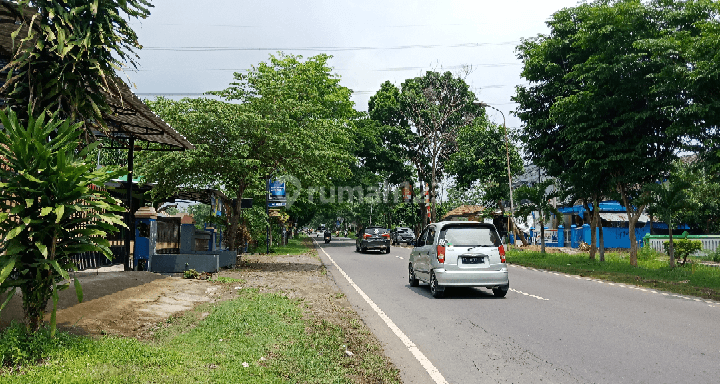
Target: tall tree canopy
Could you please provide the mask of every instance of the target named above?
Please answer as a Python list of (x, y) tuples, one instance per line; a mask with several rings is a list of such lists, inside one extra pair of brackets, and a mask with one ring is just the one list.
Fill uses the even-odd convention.
[[(472, 103), (477, 99), (467, 83), (460, 76), (456, 77), (450, 72), (439, 73), (429, 70), (424, 76), (406, 80), (402, 85), (399, 100), (400, 109), (403, 117), (407, 120), (417, 138), (417, 152), (415, 156), (427, 161), (427, 174), (422, 174), (422, 166), (419, 170), (421, 181), (428, 182), (430, 195), (434, 197), (436, 185), (441, 181), (446, 160), (455, 147), (458, 129), (470, 123), (478, 116), (482, 114), (482, 108)], [(435, 221), (436, 213), (433, 208), (431, 220)]]
[(547, 170), (549, 175), (563, 178), (565, 182), (592, 186), (600, 196), (609, 184), (620, 194), (630, 219), (631, 263), (636, 266), (637, 245), (634, 227), (644, 206), (637, 199), (646, 192), (642, 187), (666, 175), (670, 165), (689, 138), (706, 136), (709, 128), (698, 109), (716, 103), (717, 99), (699, 102), (687, 92), (697, 92), (697, 73), (692, 73), (696, 62), (691, 56), (701, 54), (685, 45), (706, 33), (698, 25), (717, 24), (716, 4), (705, 0), (681, 2), (658, 0), (645, 3), (635, 0), (604, 0), (565, 9), (554, 14), (548, 24), (551, 33), (526, 40), (518, 47), (518, 56), (524, 63), (523, 75), (531, 84), (517, 87), (518, 115), (525, 124), (523, 138), (529, 158)]
[(339, 85), (339, 79), (326, 64), (330, 56), (318, 55), (305, 60), (300, 56), (270, 55), (270, 61), (261, 63), (245, 74), (235, 73), (236, 82), (225, 90), (212, 93), (240, 104), (208, 99), (188, 99), (173, 101), (161, 98), (149, 103), (152, 109), (196, 145), (196, 150), (166, 154), (148, 154), (139, 171), (151, 180), (158, 182), (157, 195), (169, 196), (180, 186), (201, 188), (212, 186), (226, 190), (230, 196), (238, 198), (229, 215), (231, 245), (239, 221), (240, 209), (239, 200), (248, 188), (264, 189), (263, 181), (266, 177), (293, 176), (306, 186), (324, 184), (327, 179), (345, 174), (351, 161), (348, 151), (349, 142), (348, 121), (356, 115), (350, 97), (351, 91)]

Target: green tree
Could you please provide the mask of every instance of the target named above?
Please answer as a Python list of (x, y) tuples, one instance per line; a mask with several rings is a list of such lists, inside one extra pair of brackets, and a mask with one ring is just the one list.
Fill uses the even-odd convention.
[[(687, 135), (697, 135), (708, 130), (704, 127), (698, 132), (695, 124), (685, 124), (690, 120), (683, 118), (684, 112), (693, 109), (683, 86), (669, 81), (673, 68), (692, 67), (685, 50), (674, 52), (660, 49), (674, 38), (696, 34), (689, 25), (711, 21), (703, 12), (684, 12), (684, 19), (668, 16), (670, 10), (678, 10), (676, 2), (658, 0), (647, 3), (629, 0), (591, 2), (557, 12), (548, 23), (551, 34), (524, 41), (517, 49), (524, 64), (523, 75), (531, 85), (517, 87), (518, 115), (525, 124), (524, 140), (530, 159), (547, 170), (549, 175), (559, 177), (568, 167), (566, 159), (572, 159), (577, 176), (586, 168), (586, 175), (601, 174), (618, 193), (628, 213), (631, 245), (630, 262), (637, 266), (637, 243), (635, 237), (635, 224), (645, 206), (641, 203), (649, 192), (643, 188), (650, 183), (667, 175), (669, 167)], [(572, 183), (587, 183), (584, 177), (570, 177)], [(678, 124), (678, 118), (686, 123)], [(601, 188), (602, 184), (592, 186)]]
[(713, 165), (695, 158), (684, 158), (677, 162), (673, 170), (674, 175), (681, 180), (690, 180), (691, 182), (687, 192), (686, 190), (689, 207), (679, 212), (679, 216), (677, 222), (689, 225), (692, 228), (705, 234), (717, 233), (720, 232), (720, 199), (716, 198), (720, 195), (720, 177), (712, 172)]
[[(6, 95), (7, 105), (26, 120), (25, 112), (35, 117), (47, 110), (57, 112), (59, 117), (91, 124), (104, 124), (102, 115), (112, 113), (106, 101), (108, 94), (120, 98), (118, 85), (121, 81), (115, 71), (127, 66), (136, 67), (136, 50), (141, 48), (136, 35), (128, 23), (131, 18), (145, 18), (149, 16), (150, 3), (145, 0), (19, 0), (17, 16), (21, 24), (13, 34), (16, 50), (8, 67), (7, 81), (2, 90)], [(38, 12), (27, 12), (28, 8)]]
[(669, 179), (662, 182), (658, 182), (647, 185), (645, 189), (649, 192), (646, 198), (650, 201), (646, 203), (650, 213), (657, 217), (668, 225), (669, 244), (668, 248), (669, 264), (672, 269), (676, 266), (675, 260), (673, 234), (673, 228), (679, 222), (677, 220), (681, 210), (689, 208), (689, 203), (687, 191), (693, 183), (689, 180), (679, 178), (672, 174)]
[(236, 81), (227, 90), (210, 93), (241, 104), (207, 99), (184, 99), (178, 102), (160, 98), (147, 104), (161, 117), (197, 146), (195, 151), (147, 156), (139, 171), (158, 183), (154, 193), (158, 196), (169, 196), (181, 185), (197, 188), (215, 187), (228, 191), (228, 196), (237, 198), (228, 213), (229, 243), (232, 250), (237, 248), (235, 239), (240, 218), (240, 198), (245, 196), (246, 190), (264, 191), (266, 177), (293, 176), (304, 185), (322, 185), (334, 177), (339, 178), (347, 171), (351, 158), (348, 153), (348, 121), (356, 116), (350, 96), (351, 91), (339, 85), (339, 78), (331, 73), (327, 55), (318, 55), (303, 61), (301, 56), (282, 55), (277, 56), (270, 55), (270, 61), (261, 63), (246, 74), (234, 73)]
[[(114, 225), (125, 225), (116, 213), (124, 210), (110, 194), (95, 187), (127, 173), (119, 168), (95, 168), (95, 163), (83, 161), (91, 146), (79, 153), (75, 151), (81, 133), (80, 124), (70, 125), (67, 120), (59, 120), (55, 114), (46, 121), (46, 114), (42, 114), (36, 119), (30, 116), (26, 127), (15, 113), (0, 111), (0, 118), (3, 128), (0, 132), (0, 210), (0, 235), (3, 239), (0, 249), (0, 293), (10, 293), (0, 309), (5, 306), (17, 289), (21, 290), (25, 317), (31, 330), (36, 332), (42, 323), (49, 299), (53, 299), (51, 328), (54, 335), (58, 291), (69, 287), (68, 271), (75, 268), (70, 257), (74, 254), (99, 251), (109, 258), (113, 257), (106, 236), (118, 230)], [(82, 290), (76, 276), (74, 282), (79, 302), (82, 301)]]
[(550, 179), (535, 184), (532, 186), (521, 186), (515, 190), (515, 195), (518, 201), (528, 201), (518, 206), (515, 212), (515, 216), (524, 220), (534, 212), (539, 212), (539, 223), (541, 234), (541, 253), (545, 253), (544, 228), (546, 220), (550, 215), (556, 215), (560, 216), (561, 214), (549, 201), (558, 195), (554, 187), (554, 181)]
[(507, 157), (509, 153), (510, 161), (510, 170), (513, 175), (520, 173), (523, 169), (522, 161), (517, 147), (505, 141), (505, 133), (502, 127), (488, 121), (486, 115), (480, 115), (469, 124), (458, 129), (458, 133), (455, 150), (449, 157), (446, 167), (449, 174), (455, 177), (457, 188), (466, 191), (478, 187), (482, 189), (482, 201), (487, 205), (495, 205), (504, 213), (506, 208), (503, 202), (509, 200), (509, 190)]
[(188, 206), (187, 212), (192, 215), (196, 223), (195, 226), (199, 229), (203, 229), (206, 223), (211, 226), (215, 224), (213, 219), (217, 216), (212, 212), (211, 206), (207, 204), (200, 203)]
[[(399, 105), (402, 116), (406, 119), (416, 139), (411, 142), (416, 145), (413, 157), (417, 159), (417, 169), (421, 182), (428, 182), (429, 194), (435, 197), (435, 188), (442, 179), (446, 160), (454, 149), (459, 128), (472, 123), (475, 118), (483, 113), (482, 108), (472, 103), (477, 99), (465, 81), (449, 72), (440, 73), (429, 70), (424, 76), (406, 80), (402, 84), (399, 99)], [(436, 212), (432, 208), (431, 215), (431, 220), (436, 221)]]

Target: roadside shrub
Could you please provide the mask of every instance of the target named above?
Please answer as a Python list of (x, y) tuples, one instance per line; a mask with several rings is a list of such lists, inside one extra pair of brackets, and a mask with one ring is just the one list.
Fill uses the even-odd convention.
[(659, 252), (649, 246), (645, 246), (640, 248), (639, 249), (637, 255), (638, 260), (648, 261), (657, 259), (659, 255)]
[(184, 271), (183, 275), (185, 279), (195, 279), (199, 278), (200, 274), (199, 272), (193, 269), (189, 269)]
[(715, 251), (708, 254), (708, 258), (715, 262), (720, 262), (720, 248)]
[(51, 353), (61, 348), (65, 348), (73, 341), (70, 335), (61, 333), (53, 337), (48, 327), (42, 327), (35, 333), (30, 332), (26, 325), (18, 322), (13, 322), (9, 327), (0, 332), (0, 372), (5, 369), (35, 364), (45, 358)]
[[(681, 257), (683, 260), (683, 265), (685, 265), (688, 256), (698, 251), (703, 247), (701, 241), (697, 240), (678, 239), (673, 241), (673, 245), (675, 257), (678, 261)], [(665, 251), (669, 253), (669, 241), (665, 241), (663, 244)]]

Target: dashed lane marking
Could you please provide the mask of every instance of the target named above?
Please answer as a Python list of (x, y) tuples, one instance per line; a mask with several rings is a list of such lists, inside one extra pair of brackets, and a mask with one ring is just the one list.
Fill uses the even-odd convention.
[(584, 278), (580, 276), (560, 273), (535, 268), (509, 264), (509, 267), (518, 268), (560, 276), (564, 276), (570, 278), (574, 277), (576, 279), (590, 281), (611, 286), (616, 286), (622, 288), (632, 289), (655, 294), (660, 294), (664, 296), (668, 296), (675, 297), (698, 302), (703, 302), (710, 307), (716, 308), (720, 308), (720, 302), (714, 301), (704, 300), (700, 298), (690, 297), (662, 292), (657, 291), (636, 286), (610, 282), (589, 278)]
[(514, 288), (509, 288), (510, 291), (515, 292), (521, 294), (525, 296), (536, 298), (536, 299), (545, 301), (549, 301), (549, 299), (543, 298), (539, 296), (533, 295), (532, 295), (528, 293), (513, 289)]

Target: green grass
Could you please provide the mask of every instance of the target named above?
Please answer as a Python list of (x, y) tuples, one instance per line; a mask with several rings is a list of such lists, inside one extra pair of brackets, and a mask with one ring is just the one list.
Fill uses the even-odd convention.
[[(292, 238), (288, 239), (288, 244), (281, 246), (274, 246), (270, 248), (270, 255), (273, 256), (296, 255), (302, 255), (314, 252), (312, 246), (312, 240), (306, 235), (301, 235), (298, 239)], [(253, 250), (256, 252), (264, 254), (267, 250), (263, 247), (261, 247)]]
[(669, 268), (667, 257), (654, 251), (642, 249), (638, 255), (638, 267), (630, 266), (628, 254), (609, 253), (605, 255), (606, 261), (590, 260), (587, 252), (573, 255), (562, 253), (546, 253), (511, 250), (506, 254), (508, 263), (548, 270), (630, 284), (716, 300), (720, 300), (720, 268), (696, 264)]
[(215, 278), (209, 279), (209, 281), (224, 284), (244, 284), (246, 281), (243, 279), (222, 276), (218, 276)]
[[(350, 332), (328, 322), (304, 318), (299, 303), (275, 294), (261, 294), (254, 290), (243, 290), (235, 300), (206, 305), (168, 322), (157, 330), (155, 338), (152, 342), (113, 337), (95, 339), (62, 333), (55, 339), (35, 339), (35, 349), (29, 349), (27, 340), (23, 341), (21, 327), (9, 328), (0, 335), (3, 369), (0, 373), (0, 382), (7, 383), (272, 383), (352, 383), (359, 376), (374, 382), (400, 383), (398, 372), (388, 367), (382, 354), (371, 350), (363, 351), (368, 343), (356, 338), (356, 332)], [(22, 348), (42, 357), (41, 365), (29, 361), (31, 355), (18, 353)], [(348, 356), (345, 349), (354, 349), (355, 356)], [(211, 313), (203, 319), (200, 313), (204, 311)]]

